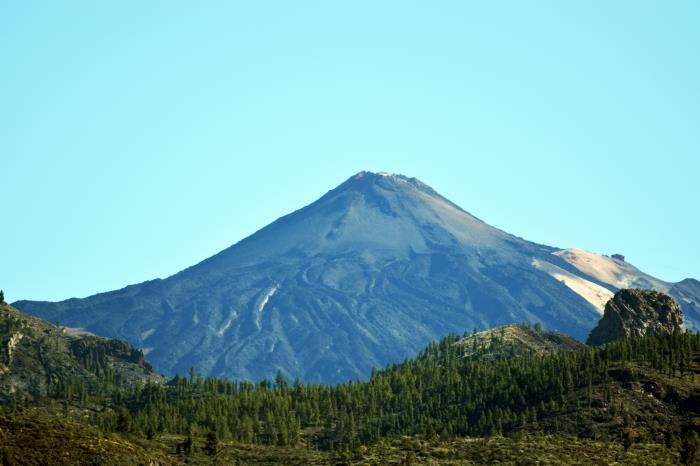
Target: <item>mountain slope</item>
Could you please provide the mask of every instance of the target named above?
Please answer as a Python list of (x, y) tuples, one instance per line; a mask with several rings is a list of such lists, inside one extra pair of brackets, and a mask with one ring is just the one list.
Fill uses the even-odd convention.
[(559, 351), (584, 349), (585, 345), (571, 337), (557, 332), (539, 330), (524, 324), (509, 324), (469, 335), (462, 338), (455, 344), (463, 348), (463, 356), (473, 359), (494, 359), (532, 355), (543, 355)]
[(55, 326), (35, 317), (29, 316), (4, 303), (0, 303), (0, 405), (9, 401), (34, 400), (54, 395), (78, 379), (88, 388), (106, 384), (129, 385), (162, 379), (152, 371), (150, 364), (145, 361), (141, 352), (131, 347), (125, 342), (87, 335), (73, 335), (66, 329)]
[(589, 280), (598, 283), (612, 291), (607, 292), (603, 290), (600, 294), (604, 300), (603, 307), (613, 296), (613, 292), (621, 289), (632, 288), (648, 289), (668, 294), (678, 302), (685, 316), (687, 329), (695, 330), (700, 329), (700, 282), (693, 279), (686, 279), (677, 283), (665, 282), (647, 274), (625, 261), (623, 256), (617, 255), (611, 257), (595, 254), (578, 248), (572, 248), (553, 252), (574, 267)]
[[(649, 335), (590, 349), (566, 337), (517, 324), (474, 334), (459, 341), (455, 335), (430, 344), (417, 358), (373, 372), (370, 381), (335, 385), (291, 385), (281, 378), (270, 384), (179, 377), (166, 384), (147, 385), (140, 390), (114, 391), (83, 402), (69, 399), (30, 408), (0, 409), (0, 461), (4, 464), (485, 464), (497, 463), (512, 464), (677, 464), (697, 453), (700, 404), (700, 336), (688, 333)], [(464, 357), (464, 344), (490, 342), (476, 357)], [(514, 342), (521, 357), (511, 358), (501, 352)], [(667, 348), (675, 348), (674, 358), (659, 357)]]
[(18, 304), (34, 314), (99, 334), (122, 338), (144, 349), (158, 370), (167, 374), (185, 373), (193, 366), (206, 375), (253, 379), (272, 377), (279, 370), (289, 378), (329, 382), (368, 376), (372, 368), (395, 362), (417, 353), (428, 342), (468, 328), (487, 328), (512, 322), (541, 321), (546, 328), (561, 331), (583, 340), (602, 314), (602, 307), (589, 294), (580, 294), (551, 270), (574, 277), (577, 287), (611, 289), (555, 254), (557, 249), (532, 243), (492, 227), (453, 204), (420, 181), (402, 176), (360, 172), (310, 205), (280, 219), (224, 251), (167, 279), (150, 281), (107, 293), (55, 303), (25, 301)]
[(668, 291), (670, 285), (643, 272), (625, 261), (621, 256), (611, 257), (596, 254), (577, 248), (570, 248), (553, 253), (568, 262), (581, 272), (618, 289), (637, 288), (658, 289), (658, 291)]
[(100, 429), (87, 423), (84, 417), (70, 417), (45, 407), (26, 409), (0, 409), (0, 465), (32, 465), (75, 466), (86, 465), (119, 466), (147, 465), (151, 466), (185, 464), (155, 445), (137, 441), (104, 429)]

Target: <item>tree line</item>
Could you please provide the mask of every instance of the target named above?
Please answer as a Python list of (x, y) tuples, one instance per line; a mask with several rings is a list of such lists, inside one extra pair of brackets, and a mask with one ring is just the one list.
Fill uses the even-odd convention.
[[(539, 419), (571, 408), (572, 394), (581, 393), (574, 403), (590, 406), (593, 386), (608, 381), (610, 367), (631, 361), (642, 363), (671, 377), (690, 377), (693, 354), (700, 351), (700, 334), (677, 332), (619, 341), (603, 346), (543, 355), (531, 355), (481, 360), (473, 355), (465, 359), (456, 334), (431, 344), (415, 358), (373, 372), (369, 381), (330, 385), (289, 382), (280, 374), (272, 381), (247, 382), (203, 377), (192, 371), (188, 377), (177, 376), (165, 384), (151, 383), (126, 390), (119, 388), (109, 370), (103, 371), (104, 384), (99, 387), (83, 387), (79, 378), (61, 385), (55, 398), (81, 403), (102, 404), (106, 408), (93, 411), (92, 422), (105, 429), (139, 434), (149, 437), (161, 433), (204, 436), (247, 443), (279, 445), (302, 445), (323, 449), (351, 449), (383, 438), (404, 435), (479, 436), (500, 434), (534, 423)], [(495, 341), (482, 350), (492, 352)]]

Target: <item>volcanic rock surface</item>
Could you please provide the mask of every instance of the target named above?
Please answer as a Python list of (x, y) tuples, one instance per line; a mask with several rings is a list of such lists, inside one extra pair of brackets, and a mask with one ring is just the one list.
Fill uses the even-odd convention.
[(671, 333), (682, 329), (683, 321), (683, 313), (676, 302), (669, 296), (663, 293), (641, 289), (623, 289), (616, 293), (606, 305), (603, 317), (590, 334), (587, 343), (591, 345), (599, 345), (626, 338), (635, 337), (659, 333)]

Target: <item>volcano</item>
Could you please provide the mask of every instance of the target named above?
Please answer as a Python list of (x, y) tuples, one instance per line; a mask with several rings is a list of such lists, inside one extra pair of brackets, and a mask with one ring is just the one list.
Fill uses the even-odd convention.
[(620, 260), (594, 255), (599, 264), (578, 250), (563, 250), (530, 242), (490, 226), (454, 204), (417, 179), (394, 174), (360, 172), (310, 205), (278, 220), (231, 247), (175, 275), (84, 298), (55, 302), (20, 301), (14, 306), (46, 319), (101, 335), (125, 339), (144, 350), (156, 369), (164, 374), (187, 373), (192, 366), (203, 375), (252, 380), (274, 377), (278, 371), (288, 378), (314, 382), (334, 382), (368, 377), (372, 369), (413, 356), (427, 344), (446, 335), (517, 322), (541, 322), (545, 328), (560, 331), (584, 340), (600, 318), (604, 305), (624, 280), (624, 284), (666, 287), (682, 293), (689, 323), (697, 322), (700, 284), (693, 280), (670, 285), (652, 278)]

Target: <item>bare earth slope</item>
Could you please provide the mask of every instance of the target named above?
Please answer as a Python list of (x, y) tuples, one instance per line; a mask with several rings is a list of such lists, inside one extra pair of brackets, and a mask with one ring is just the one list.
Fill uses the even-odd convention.
[[(700, 282), (693, 279), (686, 279), (677, 283), (664, 282), (641, 271), (620, 257), (610, 257), (575, 248), (559, 250), (554, 253), (576, 268), (583, 277), (578, 277), (578, 281), (588, 278), (588, 282), (597, 282), (612, 291), (599, 293), (604, 300), (603, 307), (613, 296), (613, 291), (629, 288), (639, 288), (652, 290), (668, 294), (678, 302), (685, 316), (686, 327), (692, 330), (700, 330)], [(585, 291), (578, 293), (585, 296)]]

